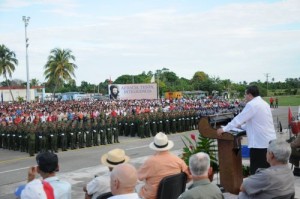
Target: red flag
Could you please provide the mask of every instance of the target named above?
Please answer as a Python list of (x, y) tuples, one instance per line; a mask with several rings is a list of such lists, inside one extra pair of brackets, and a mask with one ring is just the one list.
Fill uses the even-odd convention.
[(291, 109), (289, 106), (288, 113), (288, 124), (290, 125), (292, 121), (293, 116), (292, 113)]

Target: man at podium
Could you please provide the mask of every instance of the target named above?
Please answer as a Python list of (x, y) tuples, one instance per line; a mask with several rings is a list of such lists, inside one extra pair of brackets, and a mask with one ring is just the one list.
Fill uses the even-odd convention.
[(257, 86), (252, 85), (252, 86), (247, 87), (245, 94), (245, 99), (247, 103), (244, 109), (230, 122), (225, 126), (217, 130), (218, 135), (221, 136), (223, 132), (228, 132), (233, 129), (239, 127), (245, 130), (248, 138), (248, 146), (250, 149), (250, 173), (253, 175), (258, 168), (267, 168), (270, 166), (266, 159), (266, 154), (268, 146), (270, 140), (276, 139), (276, 134), (274, 126), (273, 121), (271, 110), (269, 106), (259, 95), (259, 90)]

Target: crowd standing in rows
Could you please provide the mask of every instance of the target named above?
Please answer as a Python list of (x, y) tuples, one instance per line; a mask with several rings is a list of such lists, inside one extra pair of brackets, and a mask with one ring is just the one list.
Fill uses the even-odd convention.
[(57, 153), (59, 148), (63, 151), (79, 148), (110, 144), (119, 142), (119, 135), (145, 138), (146, 137), (155, 136), (157, 132), (164, 132), (167, 134), (193, 130), (197, 128), (198, 120), (202, 116), (231, 112), (237, 115), (242, 109), (244, 104), (237, 101), (231, 102), (224, 100), (212, 99), (208, 98), (204, 99), (183, 99), (173, 100), (164, 99), (158, 100), (131, 100), (83, 101), (73, 101), (57, 102), (51, 101), (43, 103), (5, 103), (0, 106), (0, 120), (1, 124), (0, 133), (0, 147), (6, 149), (27, 152), (32, 156), (36, 153), (50, 150)]

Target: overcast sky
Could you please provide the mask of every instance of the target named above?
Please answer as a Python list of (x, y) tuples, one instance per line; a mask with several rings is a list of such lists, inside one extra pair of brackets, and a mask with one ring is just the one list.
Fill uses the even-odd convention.
[(45, 81), (43, 74), (44, 67), (51, 50), (55, 48), (70, 49), (76, 58), (75, 64), (79, 67), (75, 72), (77, 86), (83, 81), (96, 84), (110, 78), (114, 81), (118, 76), (126, 74), (133, 75), (164, 68), (168, 68), (180, 77), (191, 79), (195, 71), (203, 71), (212, 77), (218, 77), (222, 79), (229, 79), (235, 82), (245, 81), (249, 82), (258, 80), (265, 81), (268, 73), (270, 82), (273, 77), (277, 81), (283, 81), (287, 78), (300, 78), (300, 0), (0, 0), (0, 42), (16, 53), (19, 64), (13, 74), (13, 79), (20, 79), (26, 81), (25, 29), (21, 16), (30, 16), (27, 32), (30, 44), (28, 50), (30, 79), (36, 78), (41, 82)]

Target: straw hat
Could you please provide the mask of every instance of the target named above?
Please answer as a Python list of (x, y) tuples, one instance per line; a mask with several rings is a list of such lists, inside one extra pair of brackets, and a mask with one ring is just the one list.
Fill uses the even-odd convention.
[(154, 138), (154, 142), (150, 143), (149, 145), (150, 149), (152, 149), (156, 151), (166, 151), (172, 148), (173, 148), (174, 144), (173, 141), (168, 140), (168, 138), (165, 133), (160, 132), (156, 134)]
[(129, 157), (125, 155), (125, 151), (121, 149), (117, 148), (110, 151), (106, 154), (102, 155), (101, 159), (101, 163), (105, 165), (110, 167), (114, 167), (120, 164), (128, 162), (130, 158)]

